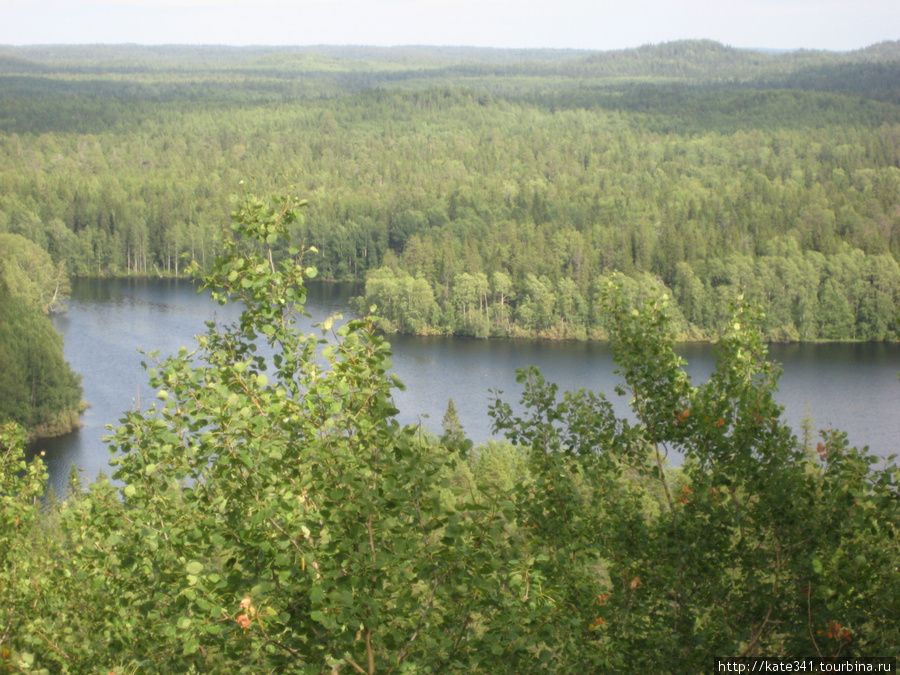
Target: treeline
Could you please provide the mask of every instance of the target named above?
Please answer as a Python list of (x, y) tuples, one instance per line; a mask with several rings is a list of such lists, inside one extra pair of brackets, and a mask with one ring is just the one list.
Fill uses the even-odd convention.
[[(880, 341), (897, 338), (900, 297), (900, 267), (890, 255), (867, 256), (858, 249), (827, 256), (810, 250), (802, 254), (791, 239), (786, 251), (774, 245), (768, 254), (757, 257), (734, 255), (697, 264), (677, 263), (672, 288), (667, 288), (657, 276), (644, 272), (620, 279), (624, 292), (635, 302), (665, 294), (673, 301), (669, 309), (674, 329), (681, 340), (707, 340), (721, 330), (728, 320), (730, 302), (740, 295), (764, 310), (759, 329), (771, 341), (846, 340)], [(374, 305), (382, 318), (381, 326), (388, 331), (421, 334), (450, 334), (480, 337), (540, 337), (558, 339), (606, 339), (605, 320), (598, 300), (611, 278), (604, 273), (593, 277), (584, 291), (569, 276), (556, 279), (531, 273), (515, 283), (510, 274), (500, 269), (490, 274), (463, 272), (454, 276), (449, 286), (433, 286), (423, 275), (414, 277), (401, 268), (385, 267), (369, 274), (357, 308), (362, 312)]]
[[(0, 92), (0, 229), (35, 241), (75, 275), (181, 275), (188, 258), (207, 266), (220, 249), (220, 233), (241, 177), (253, 174), (262, 192), (295, 184), (316, 207), (294, 235), (319, 250), (317, 266), (325, 279), (360, 280), (382, 268), (426, 282), (440, 314), (386, 317), (397, 327), (484, 334), (592, 335), (595, 328), (593, 283), (621, 271), (638, 286), (662, 283), (676, 299), (688, 335), (712, 332), (722, 316), (720, 294), (728, 289), (781, 302), (782, 273), (767, 272), (776, 259), (811, 273), (792, 312), (772, 306), (772, 337), (883, 339), (895, 336), (897, 288), (892, 265), (900, 256), (900, 107), (880, 90), (885, 78), (858, 77), (859, 73), (895, 73), (898, 47), (891, 43), (844, 55), (808, 52), (776, 55), (735, 50), (702, 40), (603, 54), (490, 50), (352, 49), (6, 48)], [(834, 269), (853, 269), (861, 274), (874, 264), (879, 270), (878, 320), (869, 317), (864, 292), (840, 286), (854, 320), (834, 322), (824, 312)], [(509, 277), (510, 292), (481, 294), (479, 318), (460, 283), (467, 275), (475, 280)], [(754, 270), (751, 284), (737, 270), (726, 279), (717, 269), (727, 259)], [(547, 295), (555, 296), (553, 310), (526, 311)]]

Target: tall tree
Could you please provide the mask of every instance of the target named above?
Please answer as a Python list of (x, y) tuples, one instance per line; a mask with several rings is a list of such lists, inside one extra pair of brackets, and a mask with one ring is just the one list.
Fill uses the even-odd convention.
[(449, 443), (458, 446), (465, 441), (465, 432), (459, 418), (458, 412), (452, 397), (448, 401), (447, 407), (442, 420), (442, 426), (443, 438)]

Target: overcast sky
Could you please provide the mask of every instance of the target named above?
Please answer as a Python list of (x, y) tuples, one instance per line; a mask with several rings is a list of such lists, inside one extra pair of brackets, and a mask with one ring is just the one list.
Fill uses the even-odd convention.
[(840, 51), (858, 49), (881, 41), (900, 39), (900, 0), (0, 0), (0, 44), (73, 44), (96, 43), (266, 45), (454, 45), (504, 47), (542, 47), (610, 50), (691, 38), (709, 38), (735, 47), (824, 49)]

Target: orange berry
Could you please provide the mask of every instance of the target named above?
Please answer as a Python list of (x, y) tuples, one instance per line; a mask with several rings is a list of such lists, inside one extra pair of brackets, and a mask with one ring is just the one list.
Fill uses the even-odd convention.
[(242, 614), (237, 617), (236, 621), (242, 628), (247, 629), (251, 623), (249, 618), (246, 614)]

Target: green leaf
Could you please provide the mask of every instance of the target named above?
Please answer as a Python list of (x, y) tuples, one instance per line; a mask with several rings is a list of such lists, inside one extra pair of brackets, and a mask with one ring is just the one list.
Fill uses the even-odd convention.
[(187, 564), (185, 568), (188, 573), (194, 575), (198, 575), (202, 572), (204, 568), (203, 564), (197, 561), (192, 561)]

